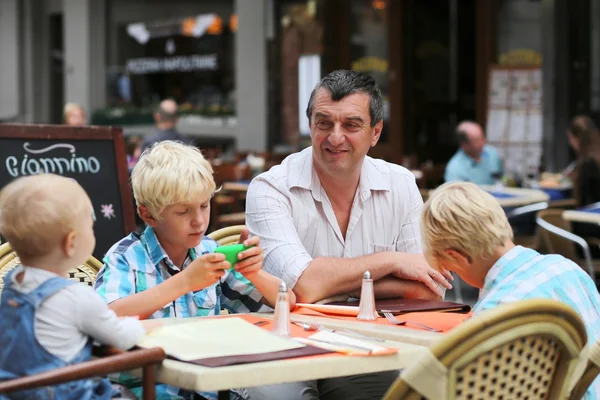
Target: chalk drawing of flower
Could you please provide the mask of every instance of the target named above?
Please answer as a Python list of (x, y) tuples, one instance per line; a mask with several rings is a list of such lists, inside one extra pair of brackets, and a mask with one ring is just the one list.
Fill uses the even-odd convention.
[(102, 204), (101, 207), (101, 213), (103, 214), (104, 218), (110, 219), (112, 218), (116, 218), (114, 210), (112, 204)]

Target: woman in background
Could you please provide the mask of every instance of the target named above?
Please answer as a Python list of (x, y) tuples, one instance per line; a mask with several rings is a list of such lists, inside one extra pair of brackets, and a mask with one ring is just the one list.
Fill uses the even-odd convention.
[(596, 125), (590, 117), (582, 115), (578, 115), (572, 119), (568, 132), (568, 139), (571, 146), (577, 156), (576, 164), (573, 174), (574, 192), (578, 207), (582, 207), (600, 201), (600, 133)]
[[(572, 119), (568, 132), (568, 140), (577, 157), (575, 167), (572, 174), (574, 196), (577, 202), (577, 207), (583, 207), (596, 202), (600, 202), (600, 133), (594, 121), (589, 116), (579, 115)], [(600, 239), (600, 227), (591, 223), (572, 222), (573, 233), (589, 241), (591, 254), (594, 259), (600, 259), (600, 249), (598, 246), (598, 239)], [(579, 246), (575, 246), (579, 256), (582, 258), (583, 254)]]

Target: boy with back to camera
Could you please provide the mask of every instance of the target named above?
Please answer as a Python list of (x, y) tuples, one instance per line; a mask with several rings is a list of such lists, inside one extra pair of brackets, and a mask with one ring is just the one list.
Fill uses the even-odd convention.
[[(233, 313), (256, 312), (264, 305), (275, 305), (281, 280), (262, 270), (263, 253), (258, 236), (248, 238), (248, 230), (243, 231), (239, 242), (252, 247), (240, 253), (233, 272), (224, 255), (212, 252), (219, 245), (213, 240), (204, 236), (210, 220), (210, 200), (215, 190), (212, 167), (197, 148), (174, 141), (163, 141), (144, 151), (132, 172), (131, 177), (138, 213), (147, 226), (142, 234), (131, 234), (115, 244), (108, 252), (96, 283), (96, 290), (119, 316), (137, 315), (143, 318), (191, 317), (217, 315), (222, 307)], [(158, 385), (157, 397), (167, 399), (197, 398), (197, 394), (167, 385)], [(201, 398), (216, 399), (217, 393), (204, 392)], [(295, 304), (295, 296), (289, 289), (290, 307)], [(129, 386), (136, 394), (138, 382), (130, 382)]]
[[(142, 323), (136, 318), (119, 319), (90, 287), (65, 278), (67, 271), (84, 263), (90, 256), (95, 246), (93, 209), (89, 198), (81, 186), (74, 180), (56, 175), (45, 174), (20, 178), (7, 185), (0, 193), (0, 231), (20, 258), (21, 264), (6, 275), (0, 301), (0, 380), (22, 377), (90, 360), (93, 340), (125, 350), (131, 348), (146, 333)], [(85, 379), (50, 387), (10, 393), (10, 399), (107, 399), (116, 394), (107, 379)]]
[[(570, 260), (556, 254), (542, 255), (535, 250), (515, 245), (513, 241), (513, 233), (504, 211), (494, 197), (474, 183), (445, 183), (431, 194), (423, 209), (421, 227), (425, 255), (430, 265), (439, 266), (456, 273), (469, 284), (481, 289), (478, 301), (473, 308), (474, 315), (495, 308), (502, 304), (537, 298), (557, 300), (569, 305), (580, 315), (586, 327), (590, 344), (600, 339), (600, 296), (593, 280), (581, 267)], [(597, 400), (600, 393), (600, 377), (588, 389), (584, 398), (588, 400)]]

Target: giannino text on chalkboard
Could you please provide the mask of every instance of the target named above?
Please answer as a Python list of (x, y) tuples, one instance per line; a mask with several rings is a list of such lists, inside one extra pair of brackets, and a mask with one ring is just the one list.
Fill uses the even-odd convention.
[[(64, 143), (55, 144), (41, 149), (32, 149), (29, 142), (23, 143), (23, 149), (25, 153), (20, 160), (15, 156), (10, 156), (6, 158), (6, 168), (9, 174), (14, 177), (44, 173), (53, 173), (62, 175), (68, 172), (73, 173), (88, 173), (95, 174), (99, 172), (101, 168), (100, 161), (95, 157), (77, 157), (75, 145)], [(52, 152), (52, 150), (61, 149), (67, 149), (71, 153), (71, 157), (50, 157), (30, 158), (29, 154), (37, 155)]]
[(96, 240), (95, 257), (101, 259), (112, 245), (135, 229), (133, 200), (128, 182), (128, 175), (123, 137), (119, 128), (103, 127), (69, 127), (65, 126), (0, 124), (0, 189), (13, 180), (23, 176), (51, 173), (75, 179), (83, 188), (90, 197), (96, 218), (94, 229)]

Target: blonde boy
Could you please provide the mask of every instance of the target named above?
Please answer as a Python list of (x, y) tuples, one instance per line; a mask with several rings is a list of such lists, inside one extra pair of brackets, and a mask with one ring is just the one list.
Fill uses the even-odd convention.
[[(84, 263), (91, 254), (95, 245), (92, 204), (85, 192), (74, 180), (50, 174), (18, 178), (0, 192), (0, 232), (19, 256), (21, 263), (4, 278), (4, 286), (0, 302), (0, 369), (0, 380), (24, 376), (88, 360), (91, 356), (92, 339), (124, 350), (133, 346), (146, 333), (140, 321), (133, 318), (119, 319), (91, 288), (65, 278), (67, 271)], [(12, 398), (109, 398), (113, 395), (110, 383), (104, 379), (78, 381), (56, 386), (11, 394)]]
[[(575, 263), (559, 255), (542, 255), (535, 251), (514, 244), (512, 231), (504, 212), (496, 200), (488, 193), (471, 183), (448, 183), (434, 191), (423, 208), (421, 226), (425, 257), (432, 266), (441, 266), (456, 273), (469, 284), (481, 289), (479, 300), (474, 307), (475, 313), (494, 308), (501, 304), (534, 298), (551, 298), (566, 303), (579, 313), (587, 328), (589, 342), (600, 339), (600, 296), (592, 279)], [(600, 394), (600, 378), (586, 393), (585, 399), (597, 399), (596, 393)]]
[[(197, 148), (172, 141), (163, 141), (144, 151), (132, 172), (132, 185), (139, 215), (148, 226), (141, 235), (131, 234), (114, 245), (108, 252), (96, 283), (96, 290), (118, 315), (145, 318), (188, 317), (214, 315), (223, 307), (232, 312), (256, 312), (264, 304), (275, 305), (280, 280), (262, 270), (263, 253), (258, 237), (248, 238), (247, 229), (242, 234), (241, 243), (254, 246), (240, 253), (234, 272), (228, 270), (229, 266), (223, 254), (213, 253), (218, 244), (204, 235), (209, 224), (210, 200), (215, 190), (211, 167)], [(164, 398), (179, 398), (188, 394), (178, 389), (164, 386), (158, 390), (168, 391)], [(201, 393), (205, 398), (216, 398), (216, 393)], [(290, 289), (291, 307), (296, 299)]]

